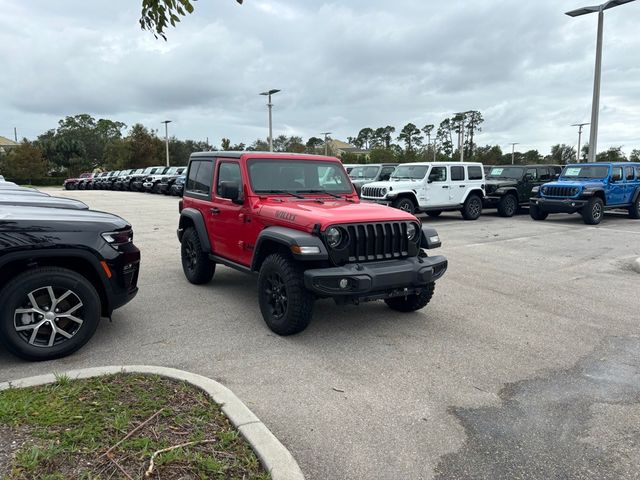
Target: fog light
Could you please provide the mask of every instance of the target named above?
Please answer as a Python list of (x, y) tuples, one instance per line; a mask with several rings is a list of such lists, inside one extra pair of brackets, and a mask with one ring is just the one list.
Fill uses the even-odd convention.
[(344, 278), (340, 280), (339, 285), (341, 289), (346, 289), (349, 285), (349, 280), (345, 278)]

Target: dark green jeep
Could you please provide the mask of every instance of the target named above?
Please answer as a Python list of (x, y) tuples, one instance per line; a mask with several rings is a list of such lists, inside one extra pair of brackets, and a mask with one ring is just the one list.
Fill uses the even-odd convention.
[(556, 179), (562, 170), (562, 166), (556, 165), (503, 165), (501, 166), (492, 166), (486, 176), (486, 194), (483, 200), (484, 208), (497, 208), (500, 216), (511, 217), (516, 213), (519, 207), (529, 205), (532, 188)]

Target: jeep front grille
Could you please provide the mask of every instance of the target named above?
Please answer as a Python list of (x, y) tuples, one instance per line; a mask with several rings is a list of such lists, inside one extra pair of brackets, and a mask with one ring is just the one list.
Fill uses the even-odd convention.
[[(361, 190), (363, 198), (364, 197), (378, 198), (382, 198), (385, 196), (386, 192), (386, 188), (382, 187), (373, 187), (365, 185), (364, 185)], [(385, 193), (382, 193), (384, 189)]]
[(349, 262), (358, 262), (380, 260), (405, 257), (409, 255), (409, 241), (407, 238), (407, 222), (385, 222), (383, 223), (352, 224), (343, 226), (348, 235), (348, 243), (346, 247)]
[(579, 189), (575, 187), (563, 186), (544, 186), (542, 189), (543, 196), (548, 197), (574, 197), (579, 193)]

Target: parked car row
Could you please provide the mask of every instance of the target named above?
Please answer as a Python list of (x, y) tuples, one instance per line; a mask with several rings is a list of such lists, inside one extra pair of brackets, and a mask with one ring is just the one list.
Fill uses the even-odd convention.
[(350, 174), (356, 190), (364, 201), (388, 205), (412, 213), (424, 213), (435, 218), (445, 211), (460, 211), (465, 220), (474, 220), (480, 217), (483, 209), (496, 208), (500, 216), (511, 217), (522, 207), (529, 207), (530, 216), (535, 220), (543, 220), (551, 213), (580, 213), (587, 224), (598, 224), (602, 219), (605, 210), (627, 210), (631, 218), (640, 218), (640, 164), (631, 162), (574, 164), (563, 167), (559, 165), (507, 165), (485, 166), (478, 163), (436, 162), (430, 163), (409, 163), (396, 166), (388, 164), (354, 166)]
[[(153, 166), (153, 167), (96, 173), (83, 173), (77, 178), (70, 178), (65, 180), (63, 187), (68, 190), (107, 190), (147, 192), (181, 196), (184, 183), (184, 174), (186, 167), (179, 166), (175, 167)], [(176, 182), (181, 176), (181, 180)]]
[(92, 211), (81, 201), (55, 196), (34, 189), (21, 187), (13, 183), (0, 181), (0, 307), (0, 343), (17, 356), (29, 360), (47, 360), (66, 356), (79, 349), (93, 336), (101, 317), (110, 318), (113, 311), (131, 301), (136, 296), (140, 259), (140, 252), (134, 244), (132, 226), (120, 217), (104, 212)]

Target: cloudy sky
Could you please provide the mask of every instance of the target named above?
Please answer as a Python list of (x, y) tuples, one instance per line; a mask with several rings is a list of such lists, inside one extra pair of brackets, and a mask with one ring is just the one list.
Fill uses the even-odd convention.
[[(267, 112), (264, 98), (257, 93), (273, 87), (283, 90), (274, 97), (274, 134), (296, 134), (306, 138), (331, 130), (335, 139), (355, 136), (361, 127), (436, 123), (457, 110), (480, 109), (486, 120), (477, 143), (506, 145), (518, 141), (522, 150), (536, 148), (545, 154), (553, 143), (577, 143), (577, 129), (569, 125), (590, 120), (597, 15), (569, 18), (563, 12), (585, 5), (585, 0), (438, 0), (246, 0), (242, 7), (233, 0), (202, 0), (195, 2), (195, 12), (170, 31), (166, 42), (139, 28), (140, 1), (133, 0), (0, 0), (0, 135), (12, 138), (15, 125), (20, 137), (35, 138), (39, 133), (56, 126), (59, 118), (80, 113), (161, 128), (160, 121), (171, 118), (170, 132), (179, 138), (208, 139), (216, 145), (224, 135), (234, 143), (266, 138)], [(627, 153), (640, 145), (640, 2), (634, 2), (606, 12), (599, 145), (600, 149), (621, 145)]]

